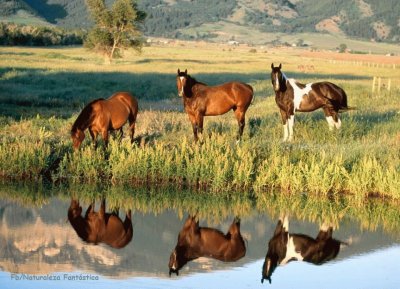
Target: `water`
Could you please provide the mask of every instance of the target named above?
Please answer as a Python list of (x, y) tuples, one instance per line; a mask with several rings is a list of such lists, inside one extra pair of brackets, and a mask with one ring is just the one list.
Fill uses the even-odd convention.
[[(342, 247), (337, 257), (320, 266), (305, 262), (293, 261), (284, 266), (278, 266), (272, 276), (272, 283), (265, 282), (261, 284), (261, 273), (268, 246), (268, 242), (273, 235), (278, 221), (276, 214), (258, 211), (255, 206), (250, 207), (241, 217), (241, 233), (246, 241), (247, 248), (246, 255), (237, 262), (226, 263), (212, 259), (203, 257), (187, 263), (180, 271), (179, 276), (173, 275), (169, 277), (168, 263), (171, 252), (175, 247), (178, 235), (188, 214), (184, 206), (162, 206), (156, 210), (154, 205), (146, 207), (133, 206), (132, 217), (133, 239), (124, 247), (119, 249), (103, 244), (95, 245), (84, 242), (72, 227), (67, 217), (70, 201), (68, 194), (53, 193), (40, 199), (36, 194), (34, 198), (31, 193), (27, 193), (32, 198), (19, 197), (27, 195), (25, 191), (19, 193), (18, 188), (8, 195), (7, 189), (2, 189), (0, 196), (0, 288), (68, 288), (80, 286), (88, 288), (270, 288), (400, 288), (400, 277), (397, 263), (400, 258), (400, 231), (387, 229), (398, 227), (381, 225), (365, 226), (362, 219), (349, 216), (342, 217), (333, 232), (333, 238), (350, 244)], [(199, 217), (200, 226), (216, 228), (226, 233), (236, 214), (234, 209), (221, 207), (221, 217)], [(320, 226), (318, 222), (301, 221), (295, 217), (290, 217), (289, 232), (305, 234), (313, 238), (317, 236)], [(82, 201), (83, 215), (90, 203)], [(119, 217), (124, 220), (125, 212), (122, 207), (119, 212)], [(112, 203), (107, 201), (107, 212)], [(95, 207), (97, 212), (100, 205), (98, 201)]]

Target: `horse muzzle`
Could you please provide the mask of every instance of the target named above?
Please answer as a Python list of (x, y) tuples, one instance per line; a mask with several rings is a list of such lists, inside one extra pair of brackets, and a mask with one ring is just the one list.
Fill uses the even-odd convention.
[(179, 270), (171, 268), (169, 270), (169, 277), (171, 277), (171, 274), (174, 273), (177, 275), (175, 276), (179, 276)]

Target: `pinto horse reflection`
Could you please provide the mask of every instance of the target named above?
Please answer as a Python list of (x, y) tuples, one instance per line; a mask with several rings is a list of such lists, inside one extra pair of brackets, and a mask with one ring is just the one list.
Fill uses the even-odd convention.
[(289, 223), (287, 215), (282, 219), (279, 220), (273, 236), (270, 240), (268, 246), (268, 251), (263, 266), (261, 283), (266, 279), (271, 283), (271, 276), (277, 266), (285, 265), (291, 261), (305, 261), (316, 265), (320, 265), (337, 257), (342, 245), (347, 245), (347, 244), (332, 238), (333, 227), (324, 225), (321, 227), (318, 235), (315, 239), (303, 234), (292, 234), (288, 232)]
[(77, 200), (71, 199), (71, 203), (68, 212), (68, 220), (80, 238), (88, 243), (98, 244), (99, 243), (104, 243), (115, 248), (123, 248), (131, 241), (133, 234), (133, 230), (131, 218), (131, 212), (129, 209), (126, 215), (124, 223), (119, 217), (117, 213), (105, 213), (105, 201), (103, 198), (100, 208), (98, 212), (94, 212), (94, 202), (89, 206), (84, 217), (81, 216), (82, 208)]
[(74, 149), (78, 149), (85, 137), (84, 132), (87, 128), (96, 147), (97, 143), (97, 137), (99, 133), (101, 135), (106, 145), (108, 144), (109, 131), (119, 130), (122, 135), (122, 128), (127, 121), (129, 122), (131, 143), (133, 139), (135, 131), (135, 124), (138, 111), (138, 101), (128, 92), (117, 92), (107, 99), (98, 99), (91, 102), (87, 105), (84, 108), (77, 118), (72, 127), (71, 134)]
[(271, 63), (271, 79), (273, 88), (275, 92), (275, 101), (280, 110), (283, 125), (284, 133), (283, 141), (291, 141), (293, 138), (294, 115), (296, 111), (303, 112), (310, 112), (320, 108), (323, 109), (330, 130), (341, 128), (341, 121), (338, 114), (340, 112), (352, 109), (355, 109), (347, 106), (347, 96), (344, 90), (335, 84), (326, 81), (304, 84), (298, 82), (294, 79), (287, 78), (285, 74), (281, 71), (282, 65), (275, 67)]
[(239, 128), (237, 138), (239, 142), (245, 126), (245, 114), (253, 99), (253, 89), (250, 85), (240, 82), (230, 82), (215, 86), (210, 86), (198, 81), (189, 75), (186, 70), (182, 73), (178, 68), (176, 79), (177, 83), (178, 95), (183, 98), (183, 102), (185, 110), (188, 115), (191, 122), (195, 141), (198, 141), (198, 132), (202, 134), (203, 130), (203, 124), (204, 116), (215, 116), (224, 114), (233, 109)]
[(226, 235), (214, 228), (200, 227), (198, 221), (196, 222), (195, 217), (189, 216), (185, 222), (179, 234), (177, 244), (170, 257), (169, 264), (169, 274), (174, 273), (179, 274), (179, 270), (188, 262), (200, 257), (210, 257), (221, 261), (228, 262), (237, 261), (245, 255), (246, 251), (245, 244), (240, 232), (240, 218), (235, 218)]

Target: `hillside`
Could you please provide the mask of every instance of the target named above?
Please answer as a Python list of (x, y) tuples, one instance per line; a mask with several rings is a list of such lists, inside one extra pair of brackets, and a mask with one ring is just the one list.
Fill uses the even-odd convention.
[[(147, 36), (188, 39), (207, 39), (218, 38), (218, 40), (237, 39), (244, 41), (258, 43), (269, 43), (272, 39), (264, 39), (268, 33), (320, 33), (375, 41), (396, 42), (400, 41), (400, 1), (396, 0), (321, 0), (317, 1), (311, 0), (226, 0), (219, 1), (209, 0), (139, 0), (139, 7), (148, 14), (144, 29)], [(87, 13), (84, 0), (0, 0), (0, 19), (11, 21), (20, 14), (24, 13), (34, 18), (45, 20), (49, 23), (65, 27), (89, 27), (91, 23)], [(105, 0), (110, 5), (113, 0)], [(280, 40), (277, 35), (272, 40)], [(253, 40), (254, 33), (259, 34)]]

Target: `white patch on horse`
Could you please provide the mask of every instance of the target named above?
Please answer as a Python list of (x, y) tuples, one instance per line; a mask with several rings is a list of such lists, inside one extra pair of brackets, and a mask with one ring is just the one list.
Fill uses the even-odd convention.
[(178, 77), (180, 78), (181, 86), (182, 86), (181, 90), (180, 95), (183, 95), (184, 91), (184, 86), (182, 85), (183, 79), (186, 77)]
[(288, 79), (288, 81), (292, 87), (294, 91), (294, 109), (299, 111), (301, 103), (305, 95), (309, 95), (308, 94), (312, 89), (312, 83), (310, 83), (306, 84), (305, 88), (301, 88), (296, 84), (295, 79)]
[(338, 121), (334, 123), (336, 124), (335, 125), (336, 129), (340, 129), (341, 125), (341, 121), (338, 117)]
[(303, 257), (300, 252), (296, 252), (294, 242), (293, 237), (289, 235), (289, 237), (288, 241), (286, 245), (286, 253), (285, 257), (279, 264), (279, 265), (283, 265), (287, 264), (290, 260), (294, 259), (300, 261), (304, 260), (303, 259)]
[(328, 116), (327, 118), (326, 116), (326, 119), (328, 123), (330, 131), (331, 129), (332, 131), (335, 127), (335, 122), (332, 116)]
[(329, 224), (323, 223), (320, 228), (320, 232), (321, 231), (327, 232), (329, 230), (330, 226), (328, 225)]
[(289, 124), (287, 120), (286, 122), (283, 126), (283, 130), (284, 134), (283, 140), (284, 142), (287, 141), (289, 134), (288, 130), (289, 126), (288, 128)]
[(293, 140), (293, 133), (294, 119), (294, 115), (292, 115), (289, 117), (288, 124), (288, 128), (289, 136), (288, 140), (291, 141)]

